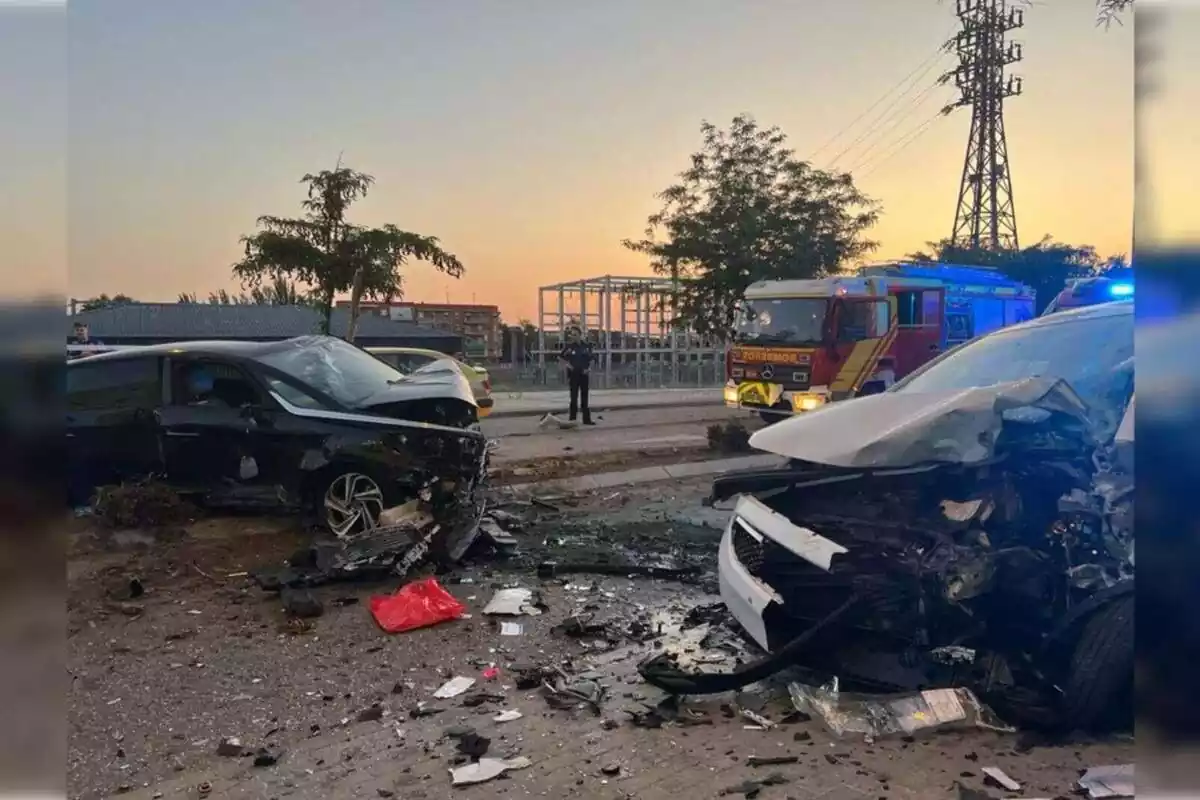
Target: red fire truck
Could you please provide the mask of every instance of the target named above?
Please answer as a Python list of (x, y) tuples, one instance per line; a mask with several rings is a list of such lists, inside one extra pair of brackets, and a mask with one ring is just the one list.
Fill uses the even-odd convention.
[(746, 290), (744, 311), (726, 357), (725, 405), (759, 412), (766, 421), (817, 408), (827, 402), (879, 392), (945, 350), (984, 333), (1034, 317), (1034, 290), (987, 268), (895, 262), (864, 267), (853, 275), (811, 280), (764, 281), (752, 285)]

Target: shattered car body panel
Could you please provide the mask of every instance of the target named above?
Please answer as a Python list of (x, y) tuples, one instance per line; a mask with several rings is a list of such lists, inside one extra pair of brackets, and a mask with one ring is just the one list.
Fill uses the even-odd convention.
[[(720, 587), (723, 600), (744, 630), (765, 650), (885, 692), (963, 681), (991, 698), (1023, 696), (1031, 715), (1063, 711), (1082, 727), (1093, 723), (1132, 681), (1132, 634), (1100, 640), (1092, 629), (1111, 616), (1121, 626), (1130, 625), (1134, 563), (1131, 473), (1119, 456), (1132, 440), (1132, 309), (1094, 308), (1054, 315), (1066, 328), (1035, 322), (997, 332), (957, 351), (957, 371), (946, 384), (976, 380), (980, 386), (938, 386), (937, 362), (923, 370), (924, 385), (852, 400), (756, 432), (751, 444), (793, 460), (786, 468), (725, 475), (714, 481), (713, 499), (739, 496), (720, 545)], [(1026, 336), (1035, 351), (1047, 333), (1072, 339), (1066, 353), (1090, 341), (1115, 349), (1110, 362), (1092, 365), (1041, 364), (1035, 377), (990, 382), (962, 366), (973, 348), (997, 336)], [(964, 647), (976, 654), (972, 663), (949, 666), (934, 656), (945, 647)], [(821, 631), (798, 655), (790, 644), (837, 616), (836, 623)], [(1094, 371), (1077, 376), (1086, 393), (1074, 390), (1071, 369)], [(1109, 336), (1128, 337), (1117, 348)]]
[[(68, 365), (68, 439), (76, 494), (85, 496), (95, 487), (153, 473), (210, 505), (303, 508), (316, 512), (335, 536), (346, 537), (374, 528), (383, 509), (417, 497), (426, 502), (442, 530), (456, 530), (464, 513), (474, 517), (486, 471), (488, 444), (479, 427), (472, 393), (463, 376), (444, 372), (409, 378), (346, 342), (328, 337), (305, 337), (281, 342), (200, 342), (147, 347), (75, 360)], [(447, 554), (462, 549), (456, 538), (442, 548)]]

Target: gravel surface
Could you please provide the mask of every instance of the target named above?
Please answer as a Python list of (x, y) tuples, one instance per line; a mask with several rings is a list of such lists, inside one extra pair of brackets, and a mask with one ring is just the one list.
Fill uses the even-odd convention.
[[(284, 559), (306, 540), (290, 522), (249, 518), (206, 520), (174, 535), (101, 535), (76, 520), (69, 565), (68, 644), (71, 676), (68, 784), (71, 797), (194, 797), (235, 798), (497, 797), (664, 798), (685, 793), (705, 799), (777, 773), (785, 783), (760, 787), (762, 798), (954, 798), (954, 783), (982, 787), (982, 766), (999, 766), (1027, 787), (1024, 797), (1065, 795), (1083, 766), (1133, 760), (1129, 742), (1077, 743), (1018, 752), (1018, 737), (969, 732), (914, 740), (838, 741), (814, 720), (757, 732), (722, 713), (720, 697), (694, 702), (706, 724), (648, 729), (633, 726), (623, 708), (662, 697), (636, 677), (635, 664), (668, 639), (574, 638), (551, 630), (569, 616), (586, 609), (621, 633), (633, 619), (713, 601), (711, 578), (683, 584), (618, 577), (569, 576), (555, 581), (538, 581), (533, 566), (542, 561), (600, 560), (712, 568), (723, 511), (701, 507), (707, 479), (594, 494), (561, 502), (562, 514), (545, 511), (521, 534), (522, 557), (467, 566), (440, 580), (469, 609), (470, 618), (400, 635), (382, 634), (367, 610), (367, 599), (395, 585), (322, 587), (324, 615), (303, 625), (285, 619), (279, 600), (234, 574)], [(576, 673), (594, 666), (610, 690), (602, 712), (553, 709), (537, 691), (515, 689), (513, 666), (529, 662), (559, 664)], [(445, 729), (466, 724), (491, 741), (488, 756), (526, 756), (533, 765), (482, 785), (452, 790), (448, 771), (457, 752)], [(496, 588), (514, 584), (541, 590), (546, 613), (519, 618), (521, 636), (501, 636), (496, 622), (480, 613)], [(455, 675), (476, 678), (476, 688), (503, 695), (503, 700), (465, 708), (461, 698), (433, 701), (435, 689)], [(268, 748), (277, 764), (255, 767), (252, 759), (217, 755), (222, 737), (238, 737), (248, 749)], [(749, 756), (795, 756), (795, 763), (754, 768)], [(763, 714), (782, 720), (788, 709), (765, 692)], [(422, 701), (441, 710), (434, 716), (413, 718), (410, 713)], [(497, 712), (520, 710), (520, 720), (494, 722)], [(130, 579), (137, 578), (145, 593), (130, 598)], [(500, 674), (488, 681), (484, 671), (494, 662)]]

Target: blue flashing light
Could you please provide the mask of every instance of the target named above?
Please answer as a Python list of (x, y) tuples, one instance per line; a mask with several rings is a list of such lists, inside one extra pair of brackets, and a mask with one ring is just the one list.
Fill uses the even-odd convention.
[(1121, 298), (1132, 297), (1134, 294), (1134, 286), (1130, 283), (1112, 283), (1109, 288), (1109, 294), (1115, 298)]

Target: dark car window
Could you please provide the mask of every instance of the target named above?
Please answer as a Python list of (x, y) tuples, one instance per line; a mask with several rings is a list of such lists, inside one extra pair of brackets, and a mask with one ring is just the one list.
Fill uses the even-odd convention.
[[(219, 361), (199, 359), (171, 360), (171, 396), (173, 405), (201, 405), (240, 408), (246, 405), (259, 405), (263, 399), (260, 390), (237, 366)], [(192, 376), (201, 376), (201, 381), (194, 381)]]
[(126, 410), (155, 408), (161, 404), (161, 378), (159, 358), (133, 358), (72, 365), (67, 367), (67, 398), (68, 408), (74, 410)]
[(381, 360), (343, 340), (328, 336), (310, 336), (285, 342), (256, 354), (255, 359), (331, 397), (344, 406), (355, 407), (372, 396), (387, 390), (390, 384), (404, 380), (403, 373)]
[(328, 410), (327, 405), (317, 398), (288, 382), (275, 377), (267, 377), (266, 380), (269, 387), (285, 401), (290, 404), (302, 408), (320, 410)]
[(1077, 317), (1065, 316), (1049, 321), (999, 331), (972, 341), (949, 353), (897, 384), (892, 391), (917, 393), (937, 392), (998, 384), (1033, 377), (1064, 379), (1092, 408), (1112, 411), (1115, 404), (1123, 405), (1132, 389), (1134, 344), (1134, 314), (1117, 312)]

